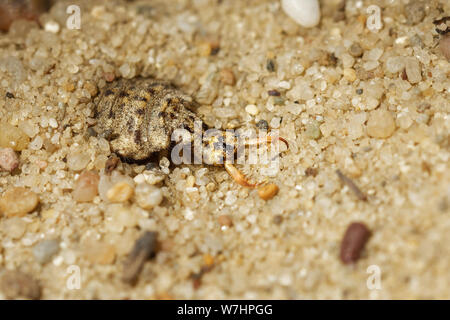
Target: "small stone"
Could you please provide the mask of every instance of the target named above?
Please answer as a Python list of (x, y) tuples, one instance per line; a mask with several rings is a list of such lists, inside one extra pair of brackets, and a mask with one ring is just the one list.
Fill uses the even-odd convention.
[(124, 264), (122, 280), (126, 283), (133, 285), (135, 284), (142, 269), (144, 264), (147, 260), (155, 255), (157, 243), (157, 232), (146, 231), (135, 243), (134, 247), (128, 256)]
[(146, 183), (142, 183), (137, 185), (136, 190), (136, 201), (141, 208), (146, 209), (150, 209), (157, 206), (161, 203), (163, 199), (163, 195), (161, 190), (157, 187)]
[(391, 57), (387, 59), (386, 64), (386, 70), (392, 73), (396, 73), (401, 71), (404, 69), (405, 65), (404, 57), (396, 56), (395, 57)]
[(108, 190), (106, 195), (108, 199), (112, 202), (124, 202), (129, 200), (132, 196), (134, 192), (134, 189), (129, 183), (121, 181), (122, 182), (115, 183), (113, 187)]
[(228, 215), (220, 215), (218, 218), (218, 222), (223, 228), (223, 226), (227, 227), (231, 227), (233, 223), (231, 217)]
[(305, 132), (306, 136), (310, 139), (316, 140), (320, 138), (321, 137), (321, 133), (319, 123), (316, 121), (312, 121), (311, 123), (307, 124)]
[(405, 14), (407, 21), (408, 24), (413, 25), (420, 23), (424, 18), (425, 16), (425, 8), (424, 3), (420, 0), (412, 0), (410, 3), (405, 6)]
[(110, 175), (118, 165), (120, 161), (119, 157), (113, 154), (108, 159), (105, 164), (105, 174)]
[(277, 90), (269, 90), (268, 93), (269, 96), (279, 96), (282, 94)]
[(75, 201), (80, 202), (89, 202), (93, 200), (98, 194), (99, 175), (95, 172), (91, 171), (84, 171), (79, 177), (75, 183), (74, 189), (72, 194)]
[(282, 0), (281, 4), (284, 12), (296, 22), (302, 26), (308, 28), (313, 27), (318, 25), (320, 21), (320, 9), (318, 0)]
[(359, 258), (362, 251), (371, 234), (368, 228), (362, 223), (354, 222), (348, 226), (342, 241), (341, 246), (341, 250), (340, 255), (341, 261), (345, 264), (350, 264), (356, 262)]
[(345, 68), (343, 72), (343, 75), (345, 79), (351, 82), (355, 81), (357, 77), (356, 76), (356, 71), (352, 68)]
[(223, 68), (220, 72), (220, 79), (223, 84), (232, 86), (234, 85), (236, 81), (235, 76), (231, 68)]
[(87, 90), (91, 96), (91, 97), (95, 97), (96, 96), (98, 92), (98, 88), (97, 87), (93, 82), (89, 81), (88, 81), (84, 84), (83, 88)]
[(33, 253), (35, 260), (41, 264), (44, 264), (50, 261), (54, 255), (60, 250), (59, 241), (55, 239), (51, 239), (53, 240), (44, 240), (40, 242), (33, 247)]
[(270, 72), (275, 72), (276, 68), (275, 61), (272, 59), (268, 59), (266, 63), (266, 69)]
[(3, 232), (13, 239), (18, 239), (22, 238), (22, 237), (25, 232), (27, 227), (27, 223), (21, 218), (17, 217), (11, 217), (13, 218), (6, 219), (3, 225)]
[(58, 33), (60, 29), (60, 27), (58, 23), (54, 21), (50, 21), (46, 22), (44, 27), (45, 31), (53, 33)]
[(116, 250), (115, 246), (110, 244), (99, 242), (93, 242), (95, 243), (90, 243), (86, 247), (84, 251), (84, 257), (90, 262), (94, 264), (100, 264), (105, 265), (113, 263), (115, 259), (116, 255)]
[(349, 51), (349, 53), (354, 57), (361, 57), (363, 54), (363, 50), (360, 45), (359, 43), (354, 43), (350, 46)]
[(440, 39), (440, 48), (443, 54), (449, 62), (450, 60), (450, 36), (448, 35), (444, 36)]
[(40, 299), (41, 295), (41, 288), (38, 282), (29, 275), (19, 271), (8, 270), (3, 272), (0, 278), (0, 289), (4, 295), (8, 299), (22, 299), (24, 298), (29, 299), (36, 300)]
[(38, 196), (32, 191), (22, 187), (13, 187), (5, 191), (0, 199), (0, 211), (4, 214), (9, 217), (17, 216), (20, 217), (24, 216), (28, 213), (32, 212), (37, 206), (39, 202)]
[(12, 171), (18, 167), (19, 163), (19, 159), (17, 155), (12, 148), (0, 148), (0, 168), (6, 171), (12, 172)]
[(14, 99), (15, 98), (14, 94), (13, 94), (10, 92), (6, 92), (6, 98), (10, 99)]
[(413, 84), (418, 83), (422, 80), (421, 70), (419, 62), (416, 58), (412, 57), (407, 57), (409, 58), (405, 58), (405, 69), (407, 78), (409, 82)]
[(387, 138), (391, 136), (394, 132), (396, 128), (394, 119), (390, 112), (386, 110), (375, 110), (370, 113), (369, 118), (367, 124), (367, 132), (369, 136), (376, 138)]
[(110, 82), (114, 81), (115, 77), (115, 74), (111, 72), (107, 72), (105, 73), (104, 74), (104, 78), (106, 82)]
[(0, 125), (1, 130), (0, 131), (0, 147), (7, 148), (11, 148), (16, 151), (21, 151), (27, 148), (29, 143), (29, 137), (19, 128), (9, 124), (10, 123), (2, 122)]
[(250, 104), (251, 105), (247, 105), (245, 109), (247, 113), (249, 113), (251, 115), (256, 116), (259, 112), (259, 110), (256, 105)]
[(256, 125), (256, 126), (258, 129), (267, 131), (269, 127), (269, 125), (267, 121), (265, 120), (259, 120)]
[(270, 184), (264, 185), (258, 188), (258, 194), (261, 199), (265, 200), (269, 200), (273, 198), (279, 191), (279, 189), (277, 185), (272, 183), (273, 184)]
[(84, 169), (88, 164), (90, 162), (90, 158), (89, 155), (84, 152), (80, 151), (76, 152), (70, 153), (67, 156), (67, 165), (70, 170), (75, 171), (80, 171)]

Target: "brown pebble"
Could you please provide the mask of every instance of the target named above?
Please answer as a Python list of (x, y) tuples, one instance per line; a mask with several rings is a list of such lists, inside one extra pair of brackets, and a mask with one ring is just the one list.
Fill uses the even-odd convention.
[(142, 269), (144, 264), (147, 260), (155, 255), (157, 243), (156, 239), (158, 234), (155, 232), (147, 231), (136, 241), (132, 250), (128, 256), (124, 264), (122, 280), (126, 283), (133, 285), (135, 284)]
[(105, 174), (109, 175), (109, 173), (110, 175), (115, 168), (116, 168), (119, 163), (120, 159), (115, 155), (111, 155), (107, 160), (105, 164)]
[(228, 215), (220, 215), (218, 218), (218, 223), (222, 226), (231, 227), (233, 223), (231, 217)]
[(269, 96), (279, 96), (282, 94), (277, 90), (269, 90), (268, 93)]
[(12, 172), (12, 171), (18, 167), (19, 163), (19, 159), (17, 155), (13, 149), (11, 148), (0, 148), (0, 168), (6, 171)]
[(38, 282), (29, 275), (19, 271), (7, 270), (2, 275), (0, 279), (0, 289), (7, 299), (17, 299), (24, 298), (29, 299), (36, 300), (40, 299), (41, 295), (41, 288)]
[(277, 225), (281, 224), (282, 220), (283, 222), (283, 217), (280, 215), (276, 215), (275, 217), (274, 215), (273, 222), (273, 223)]
[(115, 77), (115, 74), (111, 72), (107, 72), (105, 73), (104, 74), (104, 78), (106, 82), (110, 82), (114, 81)]
[(98, 194), (99, 175), (95, 172), (91, 171), (85, 171), (81, 173), (78, 179), (75, 183), (74, 189), (72, 194), (74, 199), (78, 202), (89, 202), (93, 200)]
[(305, 175), (308, 176), (316, 177), (318, 173), (318, 170), (317, 169), (312, 167), (308, 167), (305, 171)]
[(360, 43), (354, 43), (350, 46), (349, 51), (350, 55), (352, 55), (354, 57), (361, 57), (363, 54), (363, 50), (359, 44)]
[(277, 185), (275, 184), (266, 184), (268, 185), (264, 185), (258, 188), (258, 194), (261, 199), (265, 200), (269, 200), (273, 198), (279, 191), (279, 189)]
[(20, 217), (24, 216), (28, 213), (32, 212), (37, 206), (39, 202), (39, 198), (35, 193), (28, 189), (23, 187), (13, 187), (5, 191), (0, 199), (0, 211), (4, 214), (9, 217), (17, 216)]
[(336, 170), (336, 173), (341, 181), (348, 186), (357, 197), (358, 199), (363, 201), (367, 201), (367, 197), (358, 187), (352, 180), (345, 175), (339, 170)]
[(341, 244), (341, 248), (340, 257), (342, 262), (346, 264), (354, 263), (358, 260), (363, 249), (371, 234), (371, 233), (365, 224), (358, 222), (354, 222), (349, 225), (346, 231)]
[(223, 68), (220, 72), (220, 79), (223, 84), (232, 86), (234, 85), (236, 80), (233, 71), (229, 68)]
[(448, 35), (444, 36), (440, 39), (440, 48), (443, 54), (449, 62), (450, 60), (450, 36)]

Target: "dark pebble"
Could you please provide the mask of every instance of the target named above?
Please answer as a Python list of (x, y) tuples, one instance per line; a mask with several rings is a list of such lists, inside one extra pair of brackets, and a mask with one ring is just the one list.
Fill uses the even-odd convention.
[(318, 173), (318, 170), (317, 169), (312, 167), (308, 167), (305, 171), (305, 175), (307, 176), (311, 176), (316, 177)]
[(360, 95), (363, 93), (363, 89), (357, 89), (356, 92), (359, 96)]
[(371, 234), (369, 230), (365, 224), (358, 222), (354, 222), (349, 225), (346, 231), (341, 244), (341, 250), (340, 255), (341, 261), (345, 264), (349, 264), (354, 263), (358, 260), (363, 249)]
[(274, 72), (276, 69), (275, 63), (273, 59), (268, 59), (266, 65), (266, 69), (270, 72)]
[(259, 120), (256, 125), (257, 128), (261, 130), (268, 130), (269, 126), (267, 121), (265, 120)]
[(142, 270), (143, 266), (146, 261), (154, 256), (156, 252), (157, 240), (157, 232), (146, 231), (135, 243), (134, 247), (128, 256), (124, 264), (122, 280), (126, 283), (133, 285), (136, 283), (139, 275)]
[(16, 97), (12, 94), (13, 93), (8, 92), (6, 92), (6, 98), (12, 99)]
[(268, 93), (269, 96), (279, 96), (281, 95), (279, 91), (275, 90), (269, 90)]
[(120, 159), (114, 154), (107, 159), (107, 160), (105, 164), (105, 173), (109, 175), (110, 174), (111, 174), (113, 170), (115, 170), (119, 163)]

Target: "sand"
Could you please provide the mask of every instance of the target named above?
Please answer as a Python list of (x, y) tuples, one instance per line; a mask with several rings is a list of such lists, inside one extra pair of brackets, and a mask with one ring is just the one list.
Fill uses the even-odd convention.
[[(422, 13), (411, 15), (405, 1), (376, 1), (381, 8), (382, 28), (374, 32), (367, 27), (367, 7), (375, 1), (346, 1), (346, 10), (339, 10), (339, 1), (322, 1), (321, 25), (308, 29), (299, 26), (282, 11), (278, 1), (156, 0), (149, 3), (141, 1), (73, 1), (60, 1), (39, 19), (42, 26), (31, 22), (15, 22), (7, 33), (0, 34), (0, 142), (15, 149), (20, 161), (17, 169), (0, 172), (0, 195), (14, 187), (22, 187), (38, 196), (40, 203), (18, 203), (21, 211), (0, 216), (0, 273), (10, 277), (6, 270), (23, 272), (40, 284), (42, 299), (398, 299), (450, 298), (450, 274), (449, 63), (440, 49), (436, 21), (450, 13), (449, 1), (427, 1)], [(113, 78), (132, 78), (136, 76), (150, 76), (171, 81), (199, 103), (197, 112), (210, 128), (254, 128), (263, 119), (289, 141), (290, 149), (280, 155), (278, 173), (263, 164), (238, 166), (254, 181), (266, 180), (279, 186), (278, 194), (267, 200), (260, 199), (256, 190), (241, 187), (232, 180), (223, 167), (203, 165), (170, 165), (165, 154), (152, 165), (119, 163), (110, 176), (104, 169), (111, 152), (108, 142), (88, 128), (94, 125), (94, 97)], [(122, 280), (124, 264), (137, 239), (146, 231), (157, 231), (158, 249), (154, 258), (145, 263), (134, 286)], [(339, 258), (341, 241), (348, 224), (362, 221), (372, 233), (357, 263), (344, 265)], [(81, 29), (67, 29), (67, 4), (78, 4), (81, 10)], [(348, 176), (365, 196), (366, 201), (339, 178), (336, 169)], [(34, 281), (31, 289), (17, 293), (0, 290), (1, 298), (17, 298), (24, 292), (36, 293)], [(6, 207), (29, 199), (8, 197)], [(87, 194), (76, 189), (78, 184), (87, 187)]]

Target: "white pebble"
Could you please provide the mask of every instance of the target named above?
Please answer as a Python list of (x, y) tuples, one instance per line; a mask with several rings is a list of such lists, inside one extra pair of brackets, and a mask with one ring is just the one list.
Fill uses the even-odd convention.
[(251, 115), (255, 116), (256, 115), (260, 112), (259, 111), (256, 105), (253, 105), (251, 104), (246, 106), (245, 111)]
[(313, 27), (319, 24), (320, 18), (320, 9), (318, 0), (281, 0), (282, 8), (285, 13), (299, 24), (306, 28)]
[(60, 27), (58, 23), (54, 21), (50, 21), (46, 23), (44, 29), (45, 27), (45, 31), (53, 33), (58, 33), (60, 29)]

